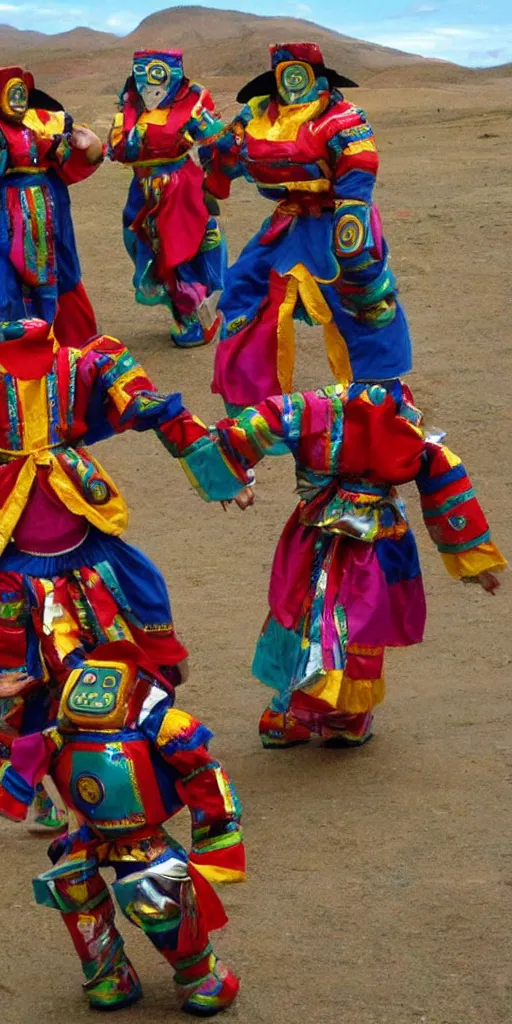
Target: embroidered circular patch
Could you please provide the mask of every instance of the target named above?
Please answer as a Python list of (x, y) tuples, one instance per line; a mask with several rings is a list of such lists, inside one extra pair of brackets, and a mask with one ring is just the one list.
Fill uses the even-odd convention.
[(343, 256), (350, 256), (358, 254), (363, 247), (365, 235), (365, 229), (363, 224), (359, 218), (353, 214), (347, 213), (338, 220), (335, 230), (335, 239), (336, 249), (339, 254)]
[(77, 779), (75, 783), (76, 792), (81, 801), (85, 804), (91, 806), (98, 806), (103, 800), (105, 796), (105, 788), (103, 784), (97, 777), (92, 775), (82, 774)]
[(94, 479), (89, 485), (89, 494), (92, 502), (97, 505), (104, 504), (110, 498), (110, 491), (106, 482), (100, 479)]
[(379, 385), (371, 385), (367, 391), (368, 398), (372, 405), (379, 406), (384, 403), (387, 395), (387, 392), (385, 388)]
[(457, 531), (461, 531), (465, 528), (467, 524), (467, 520), (464, 516), (460, 515), (461, 516), (453, 516), (448, 519), (448, 523), (453, 529)]

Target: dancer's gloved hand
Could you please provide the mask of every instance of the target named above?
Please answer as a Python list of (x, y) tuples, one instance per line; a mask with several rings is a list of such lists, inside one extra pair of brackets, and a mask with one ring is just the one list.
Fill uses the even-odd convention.
[(501, 586), (501, 582), (497, 575), (489, 571), (485, 571), (475, 576), (469, 577), (463, 577), (463, 582), (477, 584), (481, 586), (484, 591), (492, 595), (496, 593)]
[(15, 670), (3, 672), (0, 676), (0, 698), (5, 698), (17, 696), (30, 684), (34, 681), (33, 677), (24, 671)]

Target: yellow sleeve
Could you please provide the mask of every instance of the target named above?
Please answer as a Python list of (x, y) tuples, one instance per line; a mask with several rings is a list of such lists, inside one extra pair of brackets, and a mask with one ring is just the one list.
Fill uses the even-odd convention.
[(474, 548), (464, 552), (454, 554), (441, 552), (441, 556), (447, 570), (452, 577), (458, 580), (465, 578), (478, 576), (480, 573), (502, 571), (507, 567), (507, 561), (493, 542), (488, 541), (478, 545)]

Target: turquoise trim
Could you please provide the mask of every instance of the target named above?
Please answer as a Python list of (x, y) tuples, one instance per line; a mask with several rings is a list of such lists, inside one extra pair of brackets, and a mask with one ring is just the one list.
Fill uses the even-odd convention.
[(22, 442), (20, 418), (19, 412), (17, 390), (12, 375), (5, 373), (3, 377), (6, 394), (9, 426), (9, 443), (11, 450), (22, 450), (23, 446)]
[(258, 640), (252, 665), (252, 672), (263, 684), (275, 689), (277, 693), (272, 702), (273, 709), (286, 711), (288, 707), (291, 683), (293, 679), (302, 677), (303, 673), (301, 669), (302, 663), (306, 664), (308, 651), (303, 649), (300, 635), (293, 630), (285, 628), (271, 616)]
[(236, 419), (243, 411), (245, 407), (244, 405), (238, 405), (228, 402), (224, 402), (225, 407), (226, 411), (227, 417), (231, 419)]
[(490, 541), (490, 530), (488, 530), (478, 537), (461, 544), (456, 544), (452, 545), (446, 544), (438, 544), (437, 546), (440, 553), (454, 554), (463, 553), (471, 550), (477, 547), (481, 544), (486, 543)]
[(194, 449), (179, 460), (186, 467), (202, 497), (207, 501), (227, 501), (236, 497), (244, 487), (244, 483), (229, 466), (223, 457), (217, 443), (209, 438), (203, 438), (195, 444)]
[(435, 518), (446, 513), (451, 511), (460, 505), (476, 497), (475, 490), (471, 488), (459, 494), (448, 498), (443, 504), (436, 508), (422, 511), (425, 519)]
[(331, 397), (333, 416), (333, 420), (331, 429), (330, 460), (329, 459), (331, 475), (336, 477), (338, 473), (341, 447), (343, 442), (344, 430), (344, 409), (343, 402), (339, 394), (333, 393)]
[(60, 427), (60, 417), (58, 387), (58, 383), (56, 374), (53, 369), (46, 377), (47, 405), (49, 416), (49, 442), (53, 445), (62, 441), (62, 437)]

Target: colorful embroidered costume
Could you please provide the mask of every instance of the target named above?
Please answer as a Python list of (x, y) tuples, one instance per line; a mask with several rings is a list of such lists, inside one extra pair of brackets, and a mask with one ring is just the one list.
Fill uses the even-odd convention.
[[(101, 642), (123, 638), (136, 640), (156, 666), (166, 666), (172, 679), (173, 669), (188, 653), (175, 636), (165, 581), (155, 567), (142, 553), (119, 539), (127, 524), (128, 509), (118, 489), (84, 445), (127, 430), (155, 430), (165, 446), (170, 423), (183, 409), (180, 394), (160, 396), (143, 370), (120, 341), (99, 336), (81, 350), (59, 346), (47, 324), (34, 320), (5, 326), (0, 337), (0, 572), (13, 574), (12, 585), (28, 586), (45, 627), (51, 629), (55, 607), (63, 608), (70, 621), (70, 651), (75, 647), (75, 633), (90, 651)], [(240, 490), (240, 482), (218, 454), (218, 498), (229, 499)], [(12, 647), (13, 635), (0, 617), (0, 669), (8, 667), (1, 655)], [(25, 627), (19, 623), (21, 644)]]
[[(308, 739), (310, 730), (349, 743), (360, 743), (370, 736), (373, 707), (384, 698), (383, 662), (385, 647), (399, 647), (421, 642), (425, 623), (425, 600), (416, 544), (396, 487), (414, 480), (419, 490), (424, 521), (451, 575), (457, 579), (474, 577), (507, 564), (491, 541), (487, 523), (461, 461), (442, 444), (424, 434), (421, 417), (404, 385), (397, 380), (386, 385), (352, 385), (346, 391), (334, 386), (321, 391), (276, 397), (246, 410), (236, 421), (225, 420), (209, 431), (210, 445), (246, 471), (264, 456), (291, 453), (295, 460), (300, 501), (283, 532), (274, 557), (269, 594), (270, 612), (257, 645), (253, 666), (254, 675), (278, 692), (260, 723), (263, 745), (276, 746)], [(188, 445), (189, 472), (203, 492), (209, 490), (202, 477), (209, 458), (208, 436), (198, 423), (196, 441)]]
[[(7, 670), (0, 671), (0, 769), (3, 762), (9, 759), (13, 743), (18, 736), (39, 730), (45, 726), (51, 704), (51, 695), (47, 687), (37, 682), (30, 682), (20, 691), (13, 695), (5, 694), (4, 687), (5, 681), (21, 673), (15, 668), (14, 672)], [(30, 830), (38, 832), (61, 831), (67, 826), (67, 816), (61, 808), (55, 805), (42, 781), (37, 787), (33, 804), (33, 812)], [(6, 607), (3, 603), (2, 610)]]
[(410, 340), (405, 317), (397, 301), (394, 277), (388, 266), (378, 210), (371, 200), (379, 160), (373, 134), (363, 111), (344, 99), (338, 87), (355, 84), (324, 67), (322, 54), (315, 44), (302, 43), (271, 46), (272, 70), (249, 83), (239, 94), (239, 101), (247, 104), (232, 123), (213, 143), (200, 148), (201, 159), (208, 170), (206, 188), (219, 199), (228, 196), (231, 180), (241, 175), (255, 184), (262, 195), (277, 204), (274, 212), (227, 273), (224, 293), (219, 304), (225, 319), (216, 355), (213, 391), (222, 394), (230, 413), (275, 394), (293, 390), (294, 319), (323, 325), (329, 362), (336, 381), (390, 379), (411, 370)]
[(134, 284), (137, 301), (149, 305), (164, 303), (170, 308), (173, 318), (171, 336), (176, 345), (188, 347), (212, 341), (219, 324), (212, 295), (222, 289), (226, 257), (226, 247), (215, 219), (208, 211), (203, 190), (203, 171), (189, 156), (193, 146), (219, 131), (221, 126), (208, 91), (184, 77), (181, 51), (138, 51), (134, 54), (132, 74), (125, 84), (109, 140), (109, 157), (133, 169), (133, 177), (123, 218), (125, 246), (135, 266)]
[[(113, 892), (124, 915), (144, 932), (173, 968), (185, 1011), (203, 1017), (223, 1009), (235, 999), (240, 982), (220, 963), (210, 945), (209, 932), (226, 924), (224, 909), (209, 882), (235, 882), (245, 880), (245, 868), (238, 798), (226, 774), (207, 749), (212, 735), (206, 727), (173, 705), (173, 695), (158, 682), (139, 648), (122, 641), (99, 649), (86, 660), (78, 660), (63, 689), (56, 721), (41, 733), (15, 741), (11, 762), (1, 772), (0, 813), (19, 821), (24, 818), (38, 780), (47, 771), (80, 824), (77, 831), (54, 843), (49, 851), (54, 867), (33, 882), (37, 902), (60, 911), (84, 969), (86, 993), (92, 1008), (117, 1009), (135, 1002), (142, 994), (139, 979), (124, 950), (123, 939), (116, 929), (114, 903), (98, 869), (109, 866), (117, 872)], [(192, 816), (192, 850), (190, 855), (164, 830), (164, 823), (187, 805)]]
[(82, 283), (72, 223), (68, 185), (81, 181), (93, 174), (102, 158), (91, 164), (89, 150), (76, 147), (76, 128), (70, 115), (64, 112), (58, 103), (34, 88), (33, 76), (17, 67), (0, 68), (0, 322), (32, 316), (55, 322), (60, 335), (66, 344), (81, 345), (96, 333), (94, 313)]

